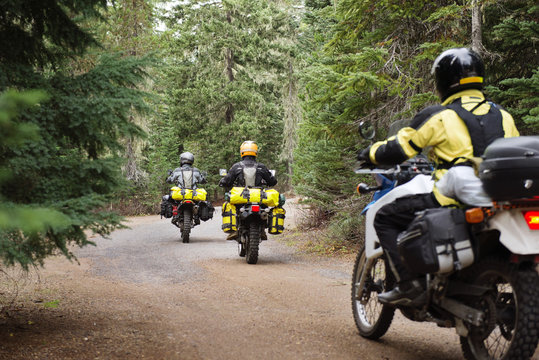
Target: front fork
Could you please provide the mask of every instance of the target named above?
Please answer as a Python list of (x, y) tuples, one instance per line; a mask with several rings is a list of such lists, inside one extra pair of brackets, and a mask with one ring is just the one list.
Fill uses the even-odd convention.
[(356, 299), (360, 301), (365, 306), (367, 299), (363, 297), (363, 293), (365, 289), (365, 285), (367, 277), (376, 259), (377, 258), (372, 258), (368, 259), (365, 257), (363, 257), (358, 265), (358, 269), (360, 269), (360, 275), (355, 284), (356, 288)]

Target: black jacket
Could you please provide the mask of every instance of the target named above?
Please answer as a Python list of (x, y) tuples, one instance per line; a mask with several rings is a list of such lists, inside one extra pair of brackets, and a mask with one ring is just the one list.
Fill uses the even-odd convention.
[(273, 176), (271, 174), (267, 167), (263, 164), (256, 162), (256, 158), (251, 156), (246, 156), (239, 162), (234, 164), (229, 170), (227, 175), (220, 180), (219, 185), (226, 188), (229, 188), (235, 185), (240, 186), (245, 186), (245, 182), (243, 174), (243, 167), (257, 167), (256, 171), (255, 186), (273, 186), (277, 183), (277, 179)]

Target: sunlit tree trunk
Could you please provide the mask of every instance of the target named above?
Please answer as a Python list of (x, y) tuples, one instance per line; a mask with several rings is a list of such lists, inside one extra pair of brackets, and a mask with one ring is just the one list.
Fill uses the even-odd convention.
[(480, 5), (479, 4), (480, 0), (472, 0), (472, 21), (471, 46), (474, 51), (480, 54), (482, 51), (483, 46), (482, 43), (482, 34), (481, 17), (482, 17)]

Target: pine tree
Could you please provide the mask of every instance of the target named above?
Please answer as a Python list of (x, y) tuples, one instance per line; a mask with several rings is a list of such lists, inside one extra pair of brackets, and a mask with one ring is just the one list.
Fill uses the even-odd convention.
[(10, 169), (10, 177), (0, 183), (0, 195), (6, 204), (36, 210), (56, 216), (54, 221), (42, 221), (27, 215), (18, 227), (0, 225), (0, 256), (6, 265), (20, 264), (24, 267), (41, 264), (44, 258), (59, 251), (68, 257), (72, 256), (68, 246), (71, 242), (80, 246), (90, 244), (84, 232), (89, 230), (103, 235), (120, 226), (120, 217), (104, 210), (107, 197), (123, 183), (120, 173), (122, 147), (118, 140), (120, 136), (129, 137), (142, 135), (142, 130), (130, 121), (130, 111), (145, 111), (147, 107), (142, 100), (144, 94), (135, 87), (145, 77), (144, 64), (138, 59), (104, 55), (85, 69), (77, 64), (78, 57), (97, 41), (81, 28), (78, 21), (101, 18), (99, 10), (106, 8), (106, 1), (97, 0), (81, 2), (28, 0), (17, 2), (3, 2), (0, 7), (3, 16), (0, 21), (0, 42), (3, 50), (0, 54), (0, 92), (10, 89), (40, 89), (47, 94), (48, 100), (42, 100), (39, 105), (26, 109), (10, 121), (20, 126), (28, 124), (37, 131), (38, 136), (16, 147), (0, 145), (1, 167)]
[(537, 54), (537, 45), (539, 37), (539, 7), (535, 1), (526, 1), (514, 0), (512, 1), (498, 1), (485, 7), (484, 14), (485, 22), (484, 41), (487, 52), (485, 56), (487, 72), (487, 84), (492, 85), (487, 88), (488, 94), (496, 101), (505, 106), (515, 119), (521, 134), (526, 135), (536, 134), (539, 129), (539, 58)]
[(170, 168), (177, 166), (179, 151), (190, 151), (195, 154), (195, 165), (209, 172), (212, 184), (218, 182), (218, 169), (229, 166), (239, 160), (239, 145), (246, 140), (256, 141), (259, 146), (259, 160), (268, 166), (279, 170), (281, 178), (284, 174), (284, 166), (279, 160), (283, 138), (283, 90), (290, 77), (289, 65), (291, 60), (292, 44), (288, 39), (295, 24), (289, 14), (273, 2), (240, 0), (219, 2), (195, 1), (178, 5), (171, 20), (171, 31), (179, 36), (171, 36), (169, 57), (170, 66), (165, 74), (168, 104), (166, 119), (155, 123), (155, 132), (159, 134), (158, 153), (162, 154), (161, 163)]

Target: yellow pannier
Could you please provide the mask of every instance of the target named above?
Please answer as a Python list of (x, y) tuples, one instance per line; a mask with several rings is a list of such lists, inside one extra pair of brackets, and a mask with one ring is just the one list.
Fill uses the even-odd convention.
[(237, 230), (236, 219), (236, 207), (228, 202), (224, 202), (222, 206), (222, 230), (226, 233), (232, 232)]
[(284, 228), (284, 222), (286, 211), (282, 208), (278, 207), (274, 207), (271, 212), (271, 216), (268, 219), (268, 232), (271, 234), (280, 234), (283, 232)]
[(172, 199), (177, 200), (192, 200), (193, 198), (193, 191), (194, 190), (181, 188), (176, 186), (171, 188), (171, 195)]
[(194, 190), (193, 196), (193, 200), (202, 201), (206, 201), (207, 196), (207, 192), (206, 190), (201, 188), (196, 188), (198, 189)]
[(279, 205), (279, 192), (273, 189), (259, 189), (255, 188), (233, 187), (230, 192), (230, 202), (233, 204), (258, 203), (261, 203), (270, 207), (274, 207)]
[(207, 197), (207, 193), (205, 189), (198, 189), (194, 190), (177, 187), (176, 186), (171, 188), (171, 195), (172, 199), (177, 200), (188, 200), (205, 201)]
[(263, 194), (262, 204), (266, 205), (270, 207), (277, 207), (279, 204), (279, 192), (273, 189), (267, 189), (265, 190), (264, 191), (264, 196)]

